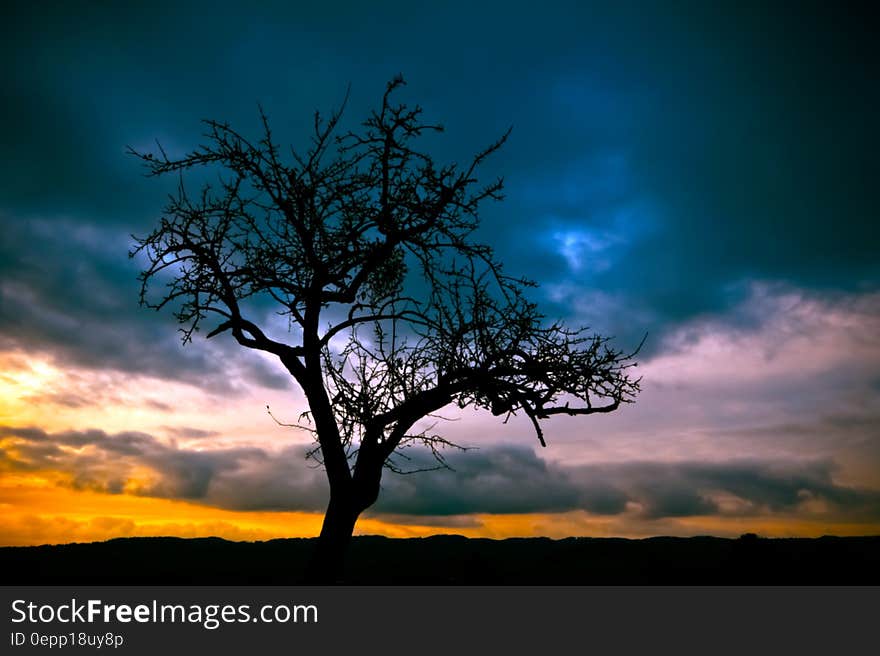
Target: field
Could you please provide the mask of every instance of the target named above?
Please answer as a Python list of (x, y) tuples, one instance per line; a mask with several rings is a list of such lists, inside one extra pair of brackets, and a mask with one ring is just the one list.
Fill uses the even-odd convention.
[[(442, 536), (417, 539), (394, 539), (372, 536), (354, 537), (341, 583), (357, 585), (739, 585), (880, 585), (880, 537), (825, 537), (814, 539), (768, 539), (747, 535), (737, 539), (706, 537), (679, 538), (661, 537), (637, 540), (578, 538), (555, 540), (538, 538), (495, 540)], [(287, 539), (258, 542), (232, 542), (220, 539), (128, 538), (88, 544), (0, 548), (0, 568), (6, 585), (96, 584), (144, 585), (297, 584), (315, 544), (313, 539)]]

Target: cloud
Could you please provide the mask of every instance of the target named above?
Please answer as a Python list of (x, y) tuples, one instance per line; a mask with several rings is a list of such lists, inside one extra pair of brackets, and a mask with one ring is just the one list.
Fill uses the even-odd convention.
[(791, 380), (797, 372), (803, 377), (833, 376), (836, 381), (847, 377), (857, 384), (875, 376), (880, 366), (880, 293), (818, 293), (784, 284), (762, 281), (751, 281), (735, 294), (743, 300), (724, 314), (702, 317), (682, 325), (666, 336), (661, 355), (652, 359), (649, 365), (655, 375), (667, 382), (696, 386), (715, 385), (722, 380), (734, 385), (761, 383), (778, 387), (783, 380)]
[(834, 464), (829, 461), (785, 462), (765, 462), (753, 460), (738, 460), (716, 463), (694, 462), (660, 463), (637, 462), (576, 467), (572, 473), (576, 480), (592, 481), (600, 489), (615, 485), (624, 485), (630, 502), (638, 507), (638, 514), (649, 519), (701, 515), (729, 515), (738, 516), (765, 513), (789, 513), (803, 511), (806, 502), (820, 500), (839, 512), (874, 519), (880, 518), (880, 491), (852, 489), (833, 483)]
[(184, 426), (161, 426), (166, 435), (187, 439), (200, 439), (214, 437), (218, 435), (218, 431), (209, 430), (205, 430), (197, 428)]
[[(1, 213), (7, 237), (0, 244), (0, 350), (23, 350), (32, 354), (47, 354), (60, 364), (182, 381), (216, 393), (230, 394), (244, 382), (272, 389), (289, 389), (292, 381), (282, 367), (231, 342), (227, 336), (186, 348), (181, 345), (173, 318), (138, 307), (138, 266), (127, 259), (128, 240), (123, 232), (105, 230), (82, 221), (62, 220), (51, 221), (29, 220)], [(34, 399), (75, 407), (101, 400), (94, 380), (80, 379), (79, 390)]]
[[(838, 485), (833, 481), (834, 467), (830, 461), (780, 462), (745, 460), (722, 462), (633, 462), (568, 466), (541, 460), (530, 449), (513, 446), (497, 446), (448, 457), (454, 468), (410, 475), (386, 473), (379, 502), (368, 514), (381, 516), (450, 517), (453, 524), (472, 514), (560, 513), (579, 509), (595, 515), (627, 515), (648, 520), (707, 515), (740, 516), (779, 513), (835, 516), (867, 521), (880, 519), (880, 491)], [(67, 475), (71, 486), (113, 494), (128, 494), (195, 501), (223, 509), (323, 511), (328, 497), (324, 471), (307, 465), (303, 447), (289, 447), (276, 452), (255, 448), (199, 450), (168, 445), (145, 433), (125, 432), (111, 435), (98, 430), (49, 433), (36, 428), (0, 427), (0, 468), (9, 471), (54, 471)], [(415, 468), (431, 463), (429, 454), (415, 452), (409, 464)]]
[[(579, 493), (567, 477), (557, 477), (544, 461), (536, 458), (530, 449), (510, 447), (496, 447), (470, 451), (458, 457), (453, 453), (450, 458), (455, 471), (441, 470), (410, 475), (384, 476), (383, 489), (376, 507), (377, 512), (419, 515), (457, 515), (478, 512), (496, 513), (541, 512), (561, 511), (578, 507)], [(429, 467), (433, 464), (430, 455), (418, 453), (405, 466), (412, 469)]]
[(196, 500), (223, 508), (241, 510), (317, 510), (326, 503), (326, 486), (322, 472), (306, 467), (303, 447), (289, 447), (277, 453), (247, 447), (205, 450), (181, 448), (165, 443), (146, 433), (128, 432), (109, 434), (99, 430), (65, 431), (50, 434), (38, 428), (0, 427), (3, 448), (0, 457), (0, 469), (11, 471), (54, 471), (67, 475), (73, 487), (114, 494), (122, 493), (172, 499)]
[[(758, 461), (831, 459), (839, 465), (835, 480), (849, 484), (880, 488), (880, 391), (877, 384), (880, 371), (880, 297), (867, 293), (842, 294), (819, 293), (774, 283), (752, 283), (744, 300), (723, 314), (698, 317), (671, 330), (662, 340), (650, 334), (649, 341), (660, 342), (653, 351), (639, 354), (638, 374), (642, 377), (642, 390), (635, 403), (605, 416), (552, 418), (543, 425), (549, 446), (544, 457), (572, 463), (654, 461), (730, 461), (748, 457)], [(444, 426), (444, 435), (456, 443), (468, 446), (510, 440), (510, 435), (529, 435), (529, 421), (522, 416), (503, 426), (492, 416), (465, 413), (462, 420)]]
[[(59, 20), (47, 23), (39, 12), (21, 6), (9, 15), (10, 37), (2, 43), (8, 91), (0, 105), (4, 161), (14, 162), (0, 182), (7, 224), (32, 216), (78, 215), (101, 231), (139, 232), (151, 223), (167, 188), (141, 176), (137, 165), (123, 154), (126, 143), (149, 144), (155, 138), (192, 147), (199, 138), (199, 117), (226, 119), (250, 133), (257, 127), (256, 102), (264, 102), (283, 141), (303, 142), (313, 109), (333, 106), (353, 79), (350, 119), (357, 122), (402, 61), (412, 85), (407, 93), (450, 128), (439, 147), (443, 157), (459, 159), (513, 123), (513, 138), (487, 172), (506, 175), (509, 201), (486, 212), (484, 229), (501, 256), (547, 284), (569, 283), (585, 290), (600, 289), (637, 314), (656, 318), (663, 328), (737, 302), (723, 291), (741, 278), (781, 279), (797, 286), (854, 290), (878, 282), (870, 155), (880, 139), (874, 118), (878, 89), (863, 56), (873, 43), (858, 12), (832, 7), (805, 7), (796, 26), (780, 19), (775, 8), (671, 12), (661, 4), (641, 8), (549, 5), (538, 16), (524, 8), (469, 7), (465, 26), (455, 9), (407, 8), (391, 3), (380, 8), (347, 7), (342, 20), (336, 11), (275, 6), (272, 21), (238, 7), (204, 9), (176, 6), (150, 11), (123, 6), (101, 11), (101, 33), (91, 12), (59, 7)], [(606, 236), (613, 217), (636, 208), (649, 208), (650, 230), (637, 222), (621, 234), (613, 230), (613, 256), (591, 263), (589, 243)], [(619, 334), (632, 315), (607, 318), (608, 329)], [(147, 56), (140, 44), (153, 42), (161, 32), (162, 53)], [(280, 70), (297, 84), (278, 84)], [(454, 62), (444, 45), (457, 42)], [(38, 243), (19, 242), (33, 254)]]
[(495, 446), (491, 448), (450, 458), (455, 471), (441, 471), (387, 480), (387, 490), (377, 503), (376, 512), (428, 515), (484, 513), (558, 512), (581, 510), (598, 515), (616, 515), (628, 513), (647, 519), (709, 515), (753, 515), (763, 513), (797, 513), (810, 501), (821, 501), (837, 512), (875, 519), (880, 517), (880, 492), (836, 485), (833, 480), (834, 466), (830, 461), (784, 462), (737, 459), (721, 462), (633, 462), (572, 465), (545, 462), (525, 447)]

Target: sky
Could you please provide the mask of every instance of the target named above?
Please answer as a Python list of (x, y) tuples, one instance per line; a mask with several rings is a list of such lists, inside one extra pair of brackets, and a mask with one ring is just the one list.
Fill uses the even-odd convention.
[(0, 545), (59, 543), (144, 535), (215, 536), (248, 540), (317, 534), (328, 495), (323, 473), (304, 459), (309, 437), (275, 423), (265, 410), (289, 420), (305, 409), (303, 397), (278, 362), (238, 347), (228, 335), (182, 346), (173, 316), (137, 307), (139, 262), (128, 257), (133, 238), (154, 226), (173, 181), (149, 179), (125, 147), (149, 149), (157, 138), (173, 154), (200, 144), (203, 119), (227, 120), (246, 134), (258, 134), (260, 103), (281, 143), (303, 145), (315, 110), (332, 111), (351, 88), (345, 119), (355, 126), (380, 99), (386, 82), (401, 72), (409, 83), (400, 95), (447, 128), (432, 144), (439, 161), (463, 161), (513, 126), (508, 144), (486, 164), (486, 175), (505, 177), (505, 201), (483, 208), (479, 238), (491, 244), (508, 270), (539, 281), (535, 295), (546, 315), (611, 335), (624, 350), (648, 336), (638, 358), (643, 390), (636, 403), (607, 416), (555, 418), (545, 426), (547, 448), (540, 448), (527, 421), (508, 422), (465, 410), (443, 433), (471, 450), (448, 454), (452, 469), (414, 475), (385, 474), (379, 502), (358, 521), (357, 532), (401, 537), (445, 533), (490, 537), (533, 536), (769, 535), (880, 534), (880, 231), (877, 226), (878, 62), (873, 45), (877, 25), (854, 9), (811, 3), (570, 3), (538, 3), (173, 3), (5, 3), (0, 28), (0, 227)]

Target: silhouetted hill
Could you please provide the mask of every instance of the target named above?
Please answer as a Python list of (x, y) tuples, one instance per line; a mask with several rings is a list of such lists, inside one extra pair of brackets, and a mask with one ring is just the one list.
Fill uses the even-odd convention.
[[(572, 538), (557, 540), (544, 538), (496, 540), (443, 536), (414, 539), (394, 539), (372, 536), (354, 537), (343, 582), (350, 584), (549, 584), (553, 585), (706, 584), (880, 584), (880, 537), (797, 539), (762, 539), (749, 534), (737, 540), (710, 537), (629, 539)], [(314, 545), (312, 539), (284, 539), (261, 542), (232, 542), (216, 538), (189, 539), (169, 538), (124, 538), (100, 543), (0, 548), (0, 566), (4, 584), (288, 584), (298, 582)]]

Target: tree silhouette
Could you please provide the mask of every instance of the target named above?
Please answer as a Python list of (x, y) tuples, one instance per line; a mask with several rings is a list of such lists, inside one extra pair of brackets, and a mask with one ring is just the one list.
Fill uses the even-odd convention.
[[(338, 134), (341, 109), (324, 119), (316, 112), (313, 139), (307, 151), (283, 157), (261, 108), (263, 136), (253, 143), (224, 123), (207, 120), (206, 144), (181, 157), (170, 157), (159, 145), (157, 153), (130, 152), (143, 160), (152, 176), (180, 172), (182, 182), (167, 203), (157, 229), (137, 242), (131, 254), (144, 253), (150, 265), (141, 273), (141, 304), (156, 309), (173, 306), (186, 344), (207, 318), (216, 317), (208, 338), (228, 331), (241, 346), (275, 354), (305, 394), (309, 408), (297, 425), (313, 434), (316, 446), (309, 454), (324, 466), (331, 491), (312, 571), (317, 579), (336, 577), (358, 516), (377, 500), (383, 468), (404, 469), (402, 447), (424, 444), (443, 466), (442, 448), (453, 445), (425, 424), (446, 406), (476, 407), (506, 418), (520, 412), (529, 418), (543, 447), (542, 421), (552, 416), (607, 413), (634, 399), (639, 381), (628, 374), (634, 357), (611, 347), (605, 337), (548, 322), (524, 293), (536, 283), (506, 275), (491, 248), (472, 239), (482, 202), (501, 199), (502, 179), (480, 186), (476, 176), (482, 162), (505, 144), (507, 134), (479, 152), (466, 165), (440, 164), (417, 146), (420, 137), (443, 127), (423, 122), (421, 108), (393, 102), (394, 93), (404, 82), (399, 76), (388, 84), (380, 105), (356, 131)], [(195, 198), (186, 193), (181, 172), (193, 167), (219, 168), (218, 184), (204, 186)], [(287, 319), (289, 328), (281, 339), (262, 320), (270, 305)], [(150, 283), (166, 282), (157, 298), (150, 293)]]

